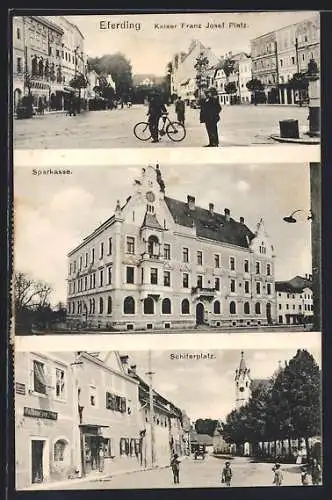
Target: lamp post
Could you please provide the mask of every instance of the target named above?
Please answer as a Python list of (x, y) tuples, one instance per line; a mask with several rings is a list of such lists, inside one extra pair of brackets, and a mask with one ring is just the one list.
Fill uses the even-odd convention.
[(149, 349), (148, 356), (148, 366), (149, 366), (147, 374), (149, 378), (149, 407), (150, 419), (149, 417), (150, 422), (151, 448), (151, 466), (154, 467), (155, 465), (155, 443), (154, 414), (153, 391), (153, 378), (154, 372), (152, 372), (151, 364), (151, 352)]

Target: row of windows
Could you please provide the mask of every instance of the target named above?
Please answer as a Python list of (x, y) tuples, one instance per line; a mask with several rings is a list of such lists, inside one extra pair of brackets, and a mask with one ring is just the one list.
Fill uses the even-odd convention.
[[(136, 303), (134, 297), (129, 296), (124, 299), (123, 306), (123, 313), (126, 314), (132, 315), (136, 314)], [(79, 301), (77, 304), (77, 314), (83, 314), (89, 310), (89, 314), (95, 314), (95, 307), (96, 303), (95, 299), (90, 299), (89, 304), (90, 308), (83, 302)], [(143, 302), (143, 314), (152, 315), (156, 313), (155, 306), (155, 302), (151, 297), (147, 297)], [(168, 298), (163, 298), (161, 305), (161, 314), (172, 314), (172, 301)], [(190, 304), (188, 299), (183, 299), (181, 302), (181, 314), (190, 314)], [(221, 314), (221, 302), (217, 299), (213, 304), (213, 314)], [(230, 314), (237, 314), (237, 305), (235, 301), (231, 301), (229, 305), (229, 310)], [(104, 299), (100, 296), (98, 303), (99, 306), (98, 311), (99, 315), (104, 313)], [(243, 306), (243, 310), (244, 314), (250, 314), (251, 310), (250, 303), (246, 301)], [(254, 306), (255, 314), (261, 314), (262, 310), (261, 303), (257, 301)], [(112, 301), (111, 297), (108, 297), (107, 302), (107, 314), (112, 314)], [(69, 314), (75, 314), (75, 301), (68, 304), (68, 310)]]
[[(312, 295), (310, 294), (301, 294), (300, 293), (299, 298), (303, 299), (301, 298), (308, 299), (312, 299)], [(287, 293), (287, 297), (288, 299), (291, 298), (295, 299), (296, 297), (296, 295), (294, 294)], [(280, 292), (278, 292), (278, 296), (281, 297), (282, 295), (282, 293)]]
[[(160, 256), (160, 244), (158, 240), (155, 236), (149, 236), (147, 249), (150, 256)], [(79, 270), (95, 262), (95, 248), (92, 248), (90, 252), (90, 261), (88, 252), (79, 257)], [(126, 238), (126, 253), (133, 255), (136, 253), (135, 238), (128, 236)], [(163, 244), (163, 258), (166, 260), (171, 260), (171, 244)], [(189, 248), (187, 247), (183, 247), (182, 252), (182, 262), (187, 263), (191, 262)], [(203, 256), (203, 251), (196, 251), (196, 264), (202, 266), (204, 261)], [(221, 258), (220, 254), (214, 254), (214, 268), (221, 268)], [(236, 259), (233, 257), (229, 257), (229, 269), (236, 271)], [(76, 273), (76, 260), (69, 264), (69, 274)], [(99, 259), (102, 259), (104, 255), (104, 242), (101, 242), (99, 248)], [(107, 255), (112, 255), (112, 238), (108, 238), (108, 246)], [(261, 262), (256, 262), (255, 269), (256, 274), (261, 274)], [(260, 253), (266, 255), (266, 248), (263, 241), (259, 247)], [(249, 272), (249, 260), (245, 259), (244, 262), (244, 272)], [(271, 264), (267, 262), (266, 269), (266, 274), (271, 276)]]
[[(313, 305), (311, 304), (304, 304), (304, 310), (307, 311), (313, 311)], [(290, 309), (290, 305), (287, 303), (286, 302), (285, 306), (288, 311)], [(298, 310), (301, 311), (302, 311), (302, 304), (299, 304), (298, 306)], [(292, 307), (293, 310), (295, 310), (297, 305), (293, 304)], [(280, 305), (278, 307), (280, 311), (282, 308), (282, 304), (278, 304)]]
[[(38, 360), (33, 360), (33, 372), (32, 381), (33, 391), (37, 393), (47, 395), (50, 391), (54, 391), (55, 396), (59, 399), (65, 399), (67, 390), (66, 383), (65, 371), (60, 368), (55, 368), (52, 374), (48, 368), (47, 370), (46, 364)], [(55, 387), (53, 388), (52, 382), (55, 380)]]

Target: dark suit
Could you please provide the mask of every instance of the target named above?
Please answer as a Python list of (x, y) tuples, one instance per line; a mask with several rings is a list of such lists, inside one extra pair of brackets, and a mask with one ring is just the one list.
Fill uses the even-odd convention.
[(162, 115), (162, 114), (167, 112), (167, 110), (165, 106), (160, 99), (156, 98), (152, 98), (152, 99), (149, 104), (149, 108), (148, 112), (149, 118), (149, 126), (151, 134), (153, 141), (158, 141), (158, 130), (159, 120)]
[(209, 139), (209, 146), (218, 146), (219, 142), (217, 125), (220, 118), (221, 107), (217, 97), (210, 97), (202, 103), (201, 107), (200, 118), (200, 122), (205, 124)]

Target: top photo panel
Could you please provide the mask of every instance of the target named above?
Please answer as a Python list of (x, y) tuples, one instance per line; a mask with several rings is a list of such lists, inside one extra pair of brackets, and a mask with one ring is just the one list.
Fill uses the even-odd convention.
[(222, 147), (285, 144), (320, 144), (320, 13), (307, 11), (284, 12), (146, 14), (53, 16), (13, 16), (12, 21), (12, 91), (13, 149), (31, 149), (203, 147)]

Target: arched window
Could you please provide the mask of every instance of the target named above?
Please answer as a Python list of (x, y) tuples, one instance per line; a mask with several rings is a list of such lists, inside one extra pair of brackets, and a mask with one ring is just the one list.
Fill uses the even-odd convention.
[(229, 306), (230, 314), (236, 314), (236, 303), (233, 301), (231, 301)]
[(103, 299), (101, 296), (99, 299), (99, 314), (102, 314), (103, 312), (104, 306)]
[(63, 439), (58, 439), (54, 444), (54, 461), (57, 462), (65, 462), (66, 460), (66, 450), (67, 442)]
[(75, 314), (75, 301), (73, 301), (72, 306), (72, 314)]
[(133, 298), (134, 297), (129, 296), (124, 299), (124, 314), (135, 314), (135, 302)]
[(112, 314), (112, 299), (109, 295), (107, 305), (107, 314)]
[(151, 235), (148, 239), (148, 252), (149, 256), (159, 256), (159, 242), (158, 238), (154, 235)]
[(95, 300), (93, 297), (92, 302), (92, 314), (95, 314)]
[(255, 305), (255, 313), (257, 314), (261, 314), (261, 305), (258, 301)]
[(220, 303), (218, 300), (214, 302), (213, 308), (214, 314), (220, 314)]
[(190, 314), (190, 310), (189, 301), (188, 299), (183, 299), (181, 305), (181, 310), (182, 314)]
[(250, 314), (250, 306), (249, 302), (245, 302), (244, 305), (244, 313), (246, 314)]
[(154, 314), (154, 301), (151, 297), (147, 297), (144, 301), (144, 314)]
[(171, 302), (169, 298), (164, 298), (162, 302), (162, 314), (171, 314)]

